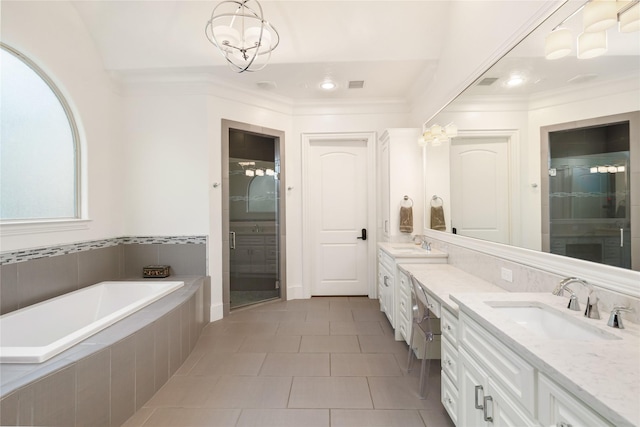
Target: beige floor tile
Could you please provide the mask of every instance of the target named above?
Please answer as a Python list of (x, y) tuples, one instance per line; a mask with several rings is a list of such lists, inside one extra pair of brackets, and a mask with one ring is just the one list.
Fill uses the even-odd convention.
[(269, 322), (292, 321), (306, 321), (306, 311), (291, 311), (277, 310), (255, 311), (251, 311), (247, 310), (231, 314), (228, 318), (230, 321), (241, 322)]
[(429, 411), (423, 410), (419, 411), (422, 418), (423, 418), (424, 422), (427, 427), (455, 427), (455, 425), (446, 411), (443, 406), (438, 410)]
[(435, 410), (441, 407), (440, 398), (440, 390), (432, 384), (427, 399), (420, 399), (418, 392), (418, 378), (411, 376), (405, 376), (403, 377), (369, 377), (368, 381), (375, 409), (414, 409)]
[(193, 368), (204, 355), (206, 352), (203, 350), (197, 350), (195, 348), (183, 363), (178, 369), (174, 375), (188, 375)]
[(329, 310), (329, 299), (318, 299), (314, 298), (312, 299), (306, 299), (290, 300), (286, 302), (286, 310), (290, 311), (305, 310), (303, 311)]
[(262, 377), (240, 376), (224, 376), (219, 379), (214, 388), (208, 396), (207, 407), (224, 408), (268, 408), (275, 409), (287, 407), (292, 378), (290, 377)]
[(321, 353), (321, 352), (332, 353), (360, 353), (360, 347), (358, 337), (354, 335), (328, 335), (326, 336), (303, 336), (300, 347), (300, 352)]
[(268, 354), (261, 369), (260, 376), (330, 376), (330, 355), (326, 353), (283, 353), (275, 354)]
[(288, 408), (316, 408), (367, 409), (373, 408), (366, 377), (294, 377), (290, 395)]
[(210, 376), (233, 375), (258, 375), (266, 355), (265, 353), (237, 353), (233, 354), (221, 353), (207, 353), (200, 359), (189, 373), (190, 376)]
[(208, 376), (174, 376), (143, 406), (148, 407), (205, 407), (208, 397), (214, 388), (219, 378)]
[(244, 341), (245, 336), (241, 335), (233, 336), (235, 335), (202, 335), (198, 340), (194, 349), (194, 351), (202, 351), (206, 353), (232, 353), (238, 351), (238, 350)]
[(244, 409), (241, 414), (236, 427), (330, 427), (330, 411), (327, 409)]
[(329, 321), (312, 321), (306, 322), (280, 322), (279, 327), (277, 331), (277, 335), (329, 335)]
[(383, 331), (381, 327), (381, 322), (371, 321), (365, 321), (363, 322), (330, 322), (330, 327), (331, 335), (383, 335)]
[(350, 322), (354, 320), (350, 309), (344, 309), (342, 310), (338, 310), (328, 311), (324, 310), (312, 311), (307, 312), (307, 321), (348, 321)]
[(251, 353), (296, 353), (299, 351), (301, 338), (300, 336), (277, 335), (275, 336), (260, 337), (258, 336), (247, 336), (238, 351), (238, 352)]
[(406, 357), (408, 350), (408, 345), (403, 341), (396, 341), (393, 336), (385, 335), (359, 335), (359, 341), (362, 354), (363, 353), (384, 353), (405, 354)]
[(234, 336), (243, 335), (258, 335), (262, 336), (269, 335), (275, 335), (279, 324), (278, 322), (262, 322), (258, 321), (250, 322), (234, 322), (222, 320), (212, 324), (203, 329), (202, 335), (230, 335)]
[(386, 315), (378, 309), (364, 308), (355, 308), (351, 310), (353, 315), (353, 321), (386, 321)]
[(385, 318), (384, 320), (380, 322), (380, 325), (382, 329), (384, 334), (387, 335), (393, 336), (395, 335), (395, 331), (394, 330), (391, 326), (388, 320), (388, 319)]
[(348, 354), (331, 354), (331, 376), (402, 376), (402, 373), (393, 354), (388, 353), (374, 354)]
[(377, 427), (424, 427), (423, 421), (418, 411), (414, 410), (353, 410), (335, 409), (331, 411), (331, 427), (354, 427), (358, 426)]
[(370, 303), (366, 300), (344, 300), (340, 301), (330, 301), (330, 310), (358, 309), (370, 309), (371, 307)]
[(151, 427), (155, 426), (160, 427), (164, 426), (169, 427), (200, 427), (202, 426), (231, 427), (235, 426), (240, 414), (240, 409), (223, 409), (201, 408), (185, 408), (174, 407), (170, 408), (158, 408), (143, 425), (143, 427)]

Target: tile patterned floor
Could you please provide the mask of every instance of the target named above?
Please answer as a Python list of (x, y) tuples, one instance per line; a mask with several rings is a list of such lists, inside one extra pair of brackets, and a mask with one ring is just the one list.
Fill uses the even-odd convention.
[(440, 375), (439, 360), (433, 361), (429, 397), (423, 401), (417, 394), (419, 363), (409, 375), (406, 371), (407, 345), (393, 340), (393, 332), (377, 301), (359, 297), (332, 297), (270, 303), (235, 312), (224, 319), (206, 326), (193, 352), (174, 376), (126, 423), (125, 427), (172, 426), (257, 426), (352, 427), (356, 426), (449, 427), (453, 424), (440, 403)]

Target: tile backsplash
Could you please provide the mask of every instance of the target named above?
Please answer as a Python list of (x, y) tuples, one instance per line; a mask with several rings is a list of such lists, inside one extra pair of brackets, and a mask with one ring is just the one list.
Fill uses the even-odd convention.
[[(551, 292), (564, 277), (559, 275), (544, 271), (482, 252), (470, 249), (447, 242), (435, 239), (431, 239), (433, 247), (448, 253), (448, 263), (460, 269), (511, 292)], [(640, 299), (621, 294), (602, 288), (596, 288), (595, 293), (599, 300), (598, 305), (601, 318), (607, 318), (613, 306), (631, 307), (633, 311), (623, 315), (624, 319), (634, 323), (640, 323)], [(589, 292), (581, 286), (570, 286), (577, 294), (583, 308)], [(510, 270), (513, 280), (509, 282), (501, 277), (502, 268)]]
[(177, 237), (124, 237), (57, 246), (0, 253), (0, 315), (12, 311), (103, 281), (142, 278), (142, 268), (147, 265), (163, 264), (171, 266), (171, 275), (188, 275), (207, 276), (207, 236), (179, 236)]

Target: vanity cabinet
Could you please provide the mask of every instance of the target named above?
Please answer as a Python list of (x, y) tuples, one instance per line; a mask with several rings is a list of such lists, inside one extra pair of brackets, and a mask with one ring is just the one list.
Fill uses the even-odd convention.
[(384, 312), (393, 328), (395, 328), (394, 303), (394, 298), (395, 290), (394, 282), (395, 262), (392, 257), (380, 249), (378, 252), (378, 298), (380, 302), (380, 310)]
[(442, 335), (441, 336), (441, 402), (451, 418), (456, 425), (463, 425), (458, 423), (459, 399), (459, 391), (458, 386), (460, 382), (459, 377), (459, 359), (458, 340), (457, 336), (458, 332), (458, 321), (457, 316), (442, 306), (440, 322)]
[[(460, 313), (459, 323), (458, 376), (458, 402), (449, 406), (457, 408), (457, 426), (538, 426), (579, 427), (612, 426), (578, 399), (507, 347), (493, 335), (464, 313)], [(449, 411), (445, 398), (444, 384), (443, 389), (443, 403)], [(443, 373), (449, 372), (443, 364)]]
[(275, 236), (253, 235), (237, 235), (235, 239), (235, 249), (230, 251), (231, 263), (231, 274), (248, 275), (256, 275), (273, 274), (277, 272), (277, 248)]

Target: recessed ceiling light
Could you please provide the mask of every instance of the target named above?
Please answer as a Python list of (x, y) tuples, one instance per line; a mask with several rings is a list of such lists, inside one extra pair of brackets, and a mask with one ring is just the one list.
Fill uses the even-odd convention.
[(333, 81), (327, 80), (323, 82), (322, 82), (320, 86), (323, 90), (327, 90), (327, 91), (335, 89), (337, 86)]
[(524, 83), (524, 79), (522, 76), (518, 75), (512, 75), (506, 83), (507, 87), (514, 87), (522, 85)]

